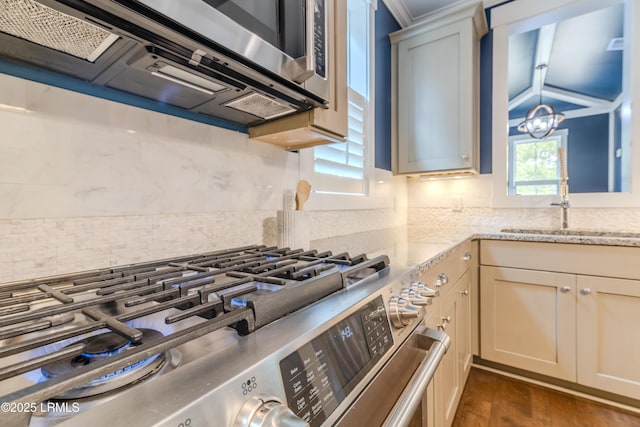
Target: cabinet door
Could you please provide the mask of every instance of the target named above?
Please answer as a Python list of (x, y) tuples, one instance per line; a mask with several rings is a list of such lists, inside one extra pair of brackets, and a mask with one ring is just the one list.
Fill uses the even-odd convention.
[(640, 281), (586, 276), (578, 276), (577, 316), (578, 326), (578, 383), (640, 400)]
[(469, 309), (468, 298), (461, 293), (463, 289), (467, 289), (469, 280), (469, 271), (467, 271), (451, 290), (441, 299), (440, 313), (441, 327), (451, 339), (451, 344), (438, 369), (439, 378), (436, 383), (437, 403), (438, 412), (436, 416), (439, 421), (438, 426), (448, 427), (453, 423), (464, 384), (464, 367), (468, 362), (471, 349), (471, 343), (469, 335)]
[(472, 343), (471, 330), (472, 326), (471, 315), (471, 307), (472, 277), (471, 270), (468, 270), (460, 279), (459, 283), (456, 287), (455, 291), (458, 295), (459, 301), (456, 315), (459, 320), (459, 329), (458, 333), (459, 337), (458, 358), (459, 368), (462, 388), (463, 388), (470, 371), (473, 359), (472, 354)]
[(481, 270), (481, 354), (484, 359), (574, 382), (576, 378), (576, 324), (575, 289), (576, 276), (572, 275), (539, 271), (483, 266)]
[(398, 138), (397, 157), (399, 173), (410, 173), (471, 168), (472, 162), (472, 104), (473, 75), (472, 71), (474, 34), (472, 21), (468, 20), (432, 30), (398, 43)]

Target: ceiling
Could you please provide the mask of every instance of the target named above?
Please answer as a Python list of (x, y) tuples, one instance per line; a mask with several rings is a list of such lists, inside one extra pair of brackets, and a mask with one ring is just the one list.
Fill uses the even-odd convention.
[[(624, 5), (618, 4), (523, 33), (510, 36), (509, 45), (509, 103), (510, 119), (524, 117), (527, 111), (539, 103), (541, 93), (543, 103), (551, 105), (558, 111), (573, 112), (573, 116), (583, 116), (611, 110), (618, 104), (622, 89), (623, 54), (622, 50)], [(542, 64), (547, 64), (547, 69), (535, 69)]]
[[(623, 35), (624, 5), (620, 4), (569, 19), (531, 31), (511, 36), (509, 43), (509, 115), (512, 120), (524, 117), (528, 110), (538, 104), (542, 92), (542, 102), (551, 105), (557, 110), (576, 116), (596, 114), (600, 111), (610, 111), (619, 99), (622, 89), (623, 51), (608, 49), (610, 42), (616, 39), (621, 43)], [(462, 4), (481, 1), (486, 9), (504, 2), (504, 0), (382, 0), (403, 28), (424, 19), (446, 13), (448, 9), (453, 9)], [(539, 72), (535, 67), (545, 63), (547, 68)]]
[[(432, 14), (443, 12), (447, 9), (454, 7), (460, 4), (469, 3), (471, 0), (383, 0), (387, 7), (402, 27), (406, 27)], [(475, 2), (480, 2), (480, 0), (475, 0)]]

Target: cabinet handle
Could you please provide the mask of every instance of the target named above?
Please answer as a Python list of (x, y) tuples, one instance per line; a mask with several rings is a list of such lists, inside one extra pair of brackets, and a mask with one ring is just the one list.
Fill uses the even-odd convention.
[(463, 296), (467, 296), (469, 295), (469, 291), (467, 290), (462, 291), (460, 292)]
[(435, 285), (436, 287), (440, 287), (447, 284), (449, 280), (448, 279), (447, 275), (443, 273), (440, 273), (437, 280), (436, 281)]
[(442, 317), (442, 323), (438, 325), (437, 326), (438, 330), (443, 331), (445, 331), (448, 325), (451, 321), (451, 316), (446, 316), (448, 317)]
[(581, 289), (580, 293), (583, 295), (588, 295), (592, 293), (590, 292), (592, 292), (590, 288), (584, 288), (582, 289)]
[(571, 291), (571, 287), (569, 286), (564, 286), (560, 288), (560, 291), (563, 293), (569, 293), (567, 292)]
[(464, 257), (463, 255), (463, 260), (465, 261), (469, 261), (472, 257), (472, 254), (469, 252), (465, 252)]

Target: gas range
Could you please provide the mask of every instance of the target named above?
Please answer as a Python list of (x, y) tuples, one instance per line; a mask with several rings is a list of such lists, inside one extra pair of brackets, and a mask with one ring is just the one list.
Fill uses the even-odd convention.
[[(160, 426), (249, 425), (260, 414), (275, 414), (293, 425), (321, 426), (333, 420), (349, 394), (356, 395), (374, 371), (373, 366), (383, 364), (419, 323), (425, 312), (411, 302), (425, 306), (435, 293), (418, 282), (399, 281), (397, 275), (390, 274), (389, 258), (383, 255), (370, 259), (365, 255), (297, 250), (256, 245), (67, 275), (9, 283), (0, 286), (0, 396), (3, 426), (156, 425)], [(316, 379), (306, 363), (312, 359), (327, 371)], [(295, 380), (297, 371), (304, 372), (304, 381)], [(288, 413), (271, 410), (289, 405)]]

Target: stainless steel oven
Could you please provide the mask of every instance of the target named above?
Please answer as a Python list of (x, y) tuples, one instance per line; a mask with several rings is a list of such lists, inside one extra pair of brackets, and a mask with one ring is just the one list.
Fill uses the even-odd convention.
[(136, 425), (169, 427), (224, 426), (232, 427), (277, 425), (322, 427), (425, 425), (426, 416), (422, 411), (426, 388), (449, 344), (447, 334), (424, 327), (424, 319), (437, 292), (420, 283), (412, 269), (392, 270), (389, 258), (383, 255), (369, 259), (366, 255), (256, 246), (249, 246), (157, 261), (0, 285), (0, 383), (3, 426), (88, 426)]
[(427, 389), (444, 354), (448, 350), (450, 339), (443, 332), (421, 326), (404, 342), (393, 356), (348, 410), (336, 425), (343, 427), (360, 425), (394, 427), (399, 426), (426, 427), (428, 423), (428, 402)]

